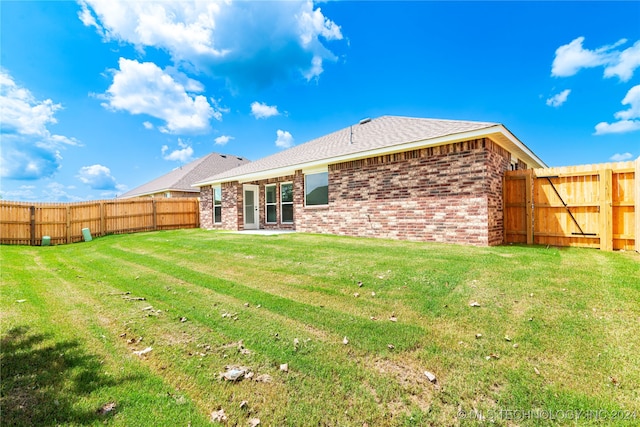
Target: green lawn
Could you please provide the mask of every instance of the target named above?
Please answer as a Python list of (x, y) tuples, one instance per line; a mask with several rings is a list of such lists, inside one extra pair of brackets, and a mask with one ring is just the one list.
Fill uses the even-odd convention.
[[(550, 425), (549, 415), (568, 425), (640, 425), (640, 256), (635, 253), (612, 253), (582, 249), (510, 246), (484, 248), (299, 234), (271, 236), (240, 235), (194, 230), (102, 237), (91, 242), (51, 247), (1, 246), (1, 425), (52, 425), (192, 426), (211, 425), (211, 413), (223, 410), (229, 425), (247, 426), (257, 418), (266, 426), (308, 426), (485, 425)], [(227, 366), (246, 368), (253, 376), (234, 383), (219, 378)], [(424, 371), (435, 374), (438, 382), (431, 384)]]

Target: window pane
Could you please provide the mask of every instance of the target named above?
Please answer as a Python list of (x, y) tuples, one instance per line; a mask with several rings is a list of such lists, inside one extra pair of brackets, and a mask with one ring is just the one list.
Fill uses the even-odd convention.
[(288, 222), (293, 222), (293, 205), (291, 204), (286, 204), (281, 206), (282, 214), (282, 221), (283, 223)]
[(294, 184), (291, 183), (287, 184), (282, 184), (281, 187), (281, 201), (282, 203), (289, 202), (293, 202), (293, 185)]
[(267, 222), (272, 223), (276, 223), (277, 221), (276, 205), (270, 205), (268, 206), (267, 207)]
[(265, 187), (266, 195), (266, 202), (267, 204), (276, 203), (276, 187), (275, 185), (273, 186), (269, 186)]
[(221, 197), (221, 188), (214, 188), (214, 204), (216, 205), (220, 205), (222, 204)]
[(310, 174), (305, 176), (306, 205), (328, 205), (328, 173), (326, 173)]
[(214, 211), (214, 223), (220, 223), (222, 222), (221, 215), (221, 206), (215, 206)]
[(254, 191), (250, 190), (244, 190), (245, 203), (245, 224), (255, 224), (254, 205)]

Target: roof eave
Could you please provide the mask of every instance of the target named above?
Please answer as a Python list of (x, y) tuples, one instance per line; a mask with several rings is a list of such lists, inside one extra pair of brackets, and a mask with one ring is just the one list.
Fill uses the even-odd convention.
[(123, 199), (149, 196), (154, 194), (163, 193), (171, 191), (184, 192), (191, 192), (195, 193), (199, 192), (197, 190), (185, 189), (169, 188), (165, 188), (167, 189), (163, 189), (145, 192), (127, 196), (122, 195), (117, 198)]
[(541, 160), (538, 156), (504, 126), (503, 124), (497, 125), (500, 135), (505, 139), (503, 141), (497, 140), (496, 142), (525, 162), (529, 168), (544, 168), (548, 167), (545, 162)]

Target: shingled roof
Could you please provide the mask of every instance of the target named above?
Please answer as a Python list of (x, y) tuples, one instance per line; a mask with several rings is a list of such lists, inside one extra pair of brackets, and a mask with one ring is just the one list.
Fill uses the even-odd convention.
[(215, 152), (175, 169), (170, 172), (131, 190), (121, 195), (120, 198), (130, 198), (143, 196), (170, 191), (193, 192), (195, 197), (199, 192), (199, 189), (193, 187), (193, 184), (204, 179), (209, 176), (221, 173), (230, 169), (249, 163), (249, 160), (236, 156), (217, 153)]
[(491, 137), (494, 141), (503, 146), (533, 167), (540, 167), (545, 164), (502, 125), (497, 123), (401, 117), (397, 116), (383, 116), (372, 120), (367, 119), (351, 126), (261, 159), (221, 173), (209, 176), (193, 185), (201, 186), (230, 181), (239, 181), (264, 178), (270, 176), (281, 176), (292, 173), (296, 169), (311, 168), (341, 161), (347, 161), (374, 155), (378, 155), (482, 137)]

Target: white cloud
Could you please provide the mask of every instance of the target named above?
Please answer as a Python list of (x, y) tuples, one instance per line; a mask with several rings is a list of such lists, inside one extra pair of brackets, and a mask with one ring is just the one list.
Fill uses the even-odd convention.
[(632, 77), (634, 72), (640, 65), (640, 41), (637, 41), (633, 46), (621, 52), (620, 54), (613, 63), (605, 68), (604, 73), (604, 77), (610, 77), (617, 76), (622, 81), (629, 81)]
[(86, 26), (95, 27), (104, 39), (133, 44), (141, 51), (148, 46), (168, 51), (175, 63), (187, 62), (201, 71), (208, 72), (238, 84), (266, 85), (277, 79), (286, 78), (294, 71), (308, 79), (320, 76), (323, 60), (336, 60), (335, 56), (322, 42), (343, 39), (340, 27), (322, 13), (321, 8), (315, 8), (312, 0), (272, 2), (216, 2), (169, 0), (159, 2), (120, 0), (79, 0), (82, 9), (78, 16)]
[(578, 37), (566, 45), (561, 46), (556, 50), (554, 60), (552, 66), (552, 76), (566, 77), (574, 75), (582, 68), (587, 68), (594, 67), (606, 64), (610, 59), (611, 54), (606, 52), (611, 48), (609, 46), (595, 50), (584, 49), (582, 45), (585, 39), (584, 37)]
[(626, 120), (622, 120), (616, 122), (610, 123), (604, 122), (598, 123), (595, 127), (595, 135), (601, 135), (613, 133), (626, 133), (635, 131), (640, 130), (640, 121)]
[(41, 199), (50, 201), (69, 202), (74, 202), (81, 201), (84, 200), (80, 197), (70, 194), (67, 190), (75, 188), (72, 186), (66, 186), (60, 183), (52, 182), (47, 185), (42, 191)]
[(139, 47), (156, 47), (167, 50), (177, 59), (187, 59), (192, 56), (222, 56), (224, 52), (214, 47), (213, 33), (216, 26), (216, 19), (220, 15), (222, 3), (216, 2), (202, 2), (164, 1), (160, 2), (119, 0), (80, 0), (82, 11), (80, 17), (83, 23), (88, 26), (96, 26), (106, 39), (131, 43)]
[(566, 101), (571, 91), (570, 89), (567, 89), (551, 97), (546, 100), (546, 104), (547, 106), (558, 107), (564, 104)]
[(628, 152), (624, 153), (617, 153), (613, 155), (608, 159), (616, 162), (629, 160), (633, 158), (632, 154)]
[(595, 127), (595, 134), (600, 135), (614, 133), (626, 133), (640, 130), (640, 85), (636, 85), (629, 90), (622, 101), (622, 105), (629, 105), (629, 109), (617, 112), (613, 116), (619, 120), (616, 122), (610, 123), (604, 122), (598, 123)]
[(7, 71), (0, 68), (0, 118), (2, 125), (3, 133), (17, 134), (36, 137), (40, 139), (43, 145), (51, 147), (57, 147), (63, 144), (70, 145), (79, 145), (77, 140), (63, 136), (51, 134), (46, 126), (57, 123), (54, 114), (62, 108), (61, 104), (55, 104), (50, 98), (39, 102), (28, 89), (18, 86)]
[(97, 190), (115, 190), (117, 186), (116, 179), (112, 176), (109, 168), (99, 164), (95, 164), (90, 166), (85, 166), (80, 169), (77, 176), (81, 182), (87, 185), (92, 189)]
[(151, 122), (147, 121), (143, 122), (144, 129), (152, 130), (154, 127), (154, 126)]
[(256, 102), (251, 103), (251, 113), (256, 119), (267, 118), (280, 115), (277, 106), (270, 106), (264, 103)]
[(68, 146), (80, 146), (79, 142), (74, 138), (50, 133), (49, 126), (57, 124), (55, 113), (63, 107), (59, 104), (54, 103), (51, 99), (39, 100), (27, 89), (18, 85), (8, 71), (0, 68), (0, 126), (2, 130), (2, 150), (0, 154), (0, 177), (4, 178), (28, 180), (51, 176), (60, 168), (61, 155), (59, 151)]
[(223, 135), (220, 136), (215, 138), (214, 141), (216, 145), (226, 145), (230, 140), (235, 139), (233, 136)]
[(290, 148), (293, 144), (294, 141), (292, 136), (290, 132), (281, 130), (277, 130), (277, 138), (275, 142), (275, 145), (280, 148)]
[(582, 68), (592, 68), (600, 66), (604, 66), (604, 77), (611, 77), (616, 76), (622, 81), (628, 81), (633, 76), (634, 70), (640, 66), (640, 41), (636, 42), (633, 46), (622, 51), (615, 49), (628, 42), (624, 38), (611, 45), (606, 45), (593, 50), (583, 48), (584, 37), (578, 37), (568, 44), (561, 46), (556, 50), (554, 60), (552, 64), (552, 76), (561, 77), (566, 77), (576, 75)]
[(0, 195), (2, 199), (9, 200), (36, 200), (37, 197), (34, 191), (35, 186), (28, 185), (24, 185), (15, 190), (0, 190)]
[[(108, 101), (102, 104), (105, 108), (113, 110), (123, 110), (133, 114), (146, 114), (165, 121), (166, 125), (160, 128), (162, 132), (175, 134), (188, 133), (203, 133), (210, 129), (209, 122), (211, 118), (221, 118), (220, 114), (209, 103), (206, 97), (201, 95), (192, 95), (186, 92), (186, 87), (153, 63), (147, 62), (141, 63), (135, 60), (120, 58), (119, 63), (120, 69), (115, 71), (112, 84), (102, 97)], [(180, 76), (182, 80), (189, 79), (185, 76)]]
[(625, 120), (634, 119), (640, 118), (640, 85), (636, 85), (629, 90), (625, 96), (622, 101), (622, 105), (628, 105), (631, 107), (629, 109), (615, 113), (616, 118)]
[(161, 149), (163, 159), (170, 161), (177, 161), (181, 163), (186, 163), (192, 160), (193, 152), (192, 147), (185, 143), (180, 139), (178, 139), (178, 144), (182, 149), (177, 149), (168, 154), (165, 153), (170, 149), (167, 145), (163, 145)]

